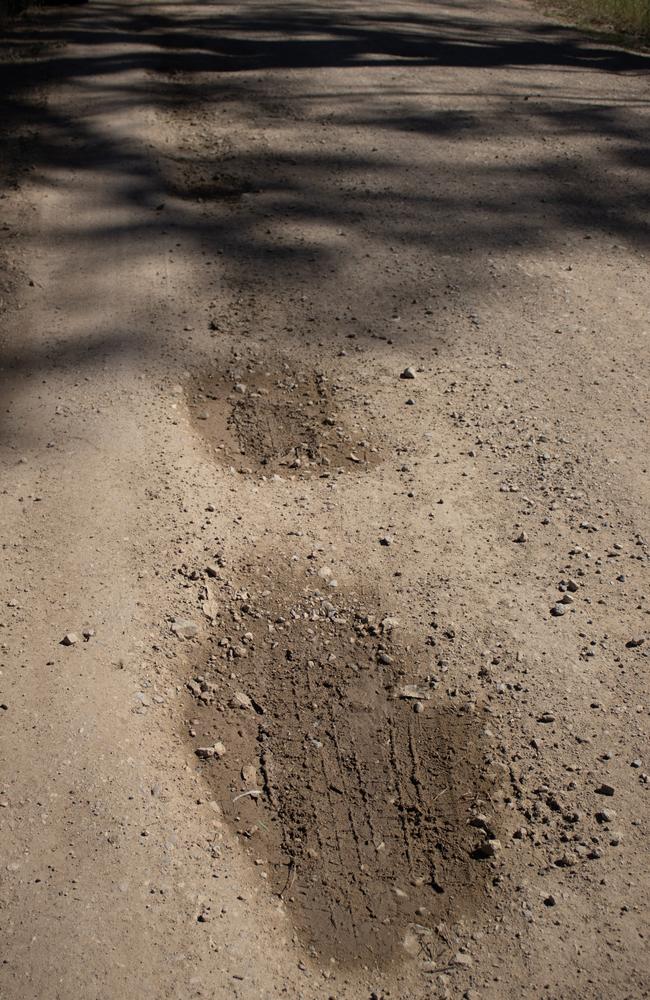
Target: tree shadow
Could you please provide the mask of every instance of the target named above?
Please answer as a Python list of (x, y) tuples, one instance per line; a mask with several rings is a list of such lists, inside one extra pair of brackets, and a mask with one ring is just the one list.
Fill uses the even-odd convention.
[[(132, 221), (112, 221), (73, 232), (90, 246), (132, 235), (145, 239), (164, 225), (179, 238), (223, 255), (230, 274), (242, 282), (269, 279), (294, 289), (325, 274), (348, 277), (360, 251), (386, 258), (397, 248), (404, 259), (401, 275), (383, 280), (386, 289), (409, 291), (419, 279), (407, 271), (418, 253), (449, 255), (477, 291), (482, 270), (465, 262), (475, 253), (521, 253), (523, 249), (547, 249), (570, 233), (619, 237), (638, 247), (648, 245), (648, 101), (616, 99), (610, 81), (648, 71), (650, 58), (599, 44), (550, 23), (518, 23), (495, 7), (488, 18), (484, 4), (459, 1), (451, 6), (423, 3), (373, 11), (350, 3), (332, 9), (285, 2), (268, 8), (204, 3), (188, 5), (100, 2), (72, 9), (43, 8), (17, 21), (0, 44), (0, 85), (5, 95), (3, 185), (15, 184), (25, 169), (44, 183), (58, 167), (74, 172), (78, 182), (95, 169), (114, 179), (112, 197), (134, 209)], [(44, 87), (72, 82), (86, 89), (88, 100), (119, 111), (142, 106), (163, 112), (212, 115), (232, 105), (258, 129), (282, 127), (315, 138), (298, 149), (201, 152), (156, 158), (136, 140), (124, 143), (97, 128), (91, 113), (81, 118), (40, 100)], [(395, 139), (363, 154), (316, 141), (317, 130), (325, 124), (340, 136), (362, 130)], [(466, 107), (480, 90), (488, 100), (482, 110)], [(322, 75), (327, 69), (339, 70), (335, 84)], [(467, 89), (454, 92), (450, 83), (467, 80)], [(449, 69), (464, 69), (466, 77), (449, 77)], [(38, 365), (38, 358), (26, 352), (25, 364)], [(413, 162), (404, 153), (413, 140)], [(476, 155), (485, 143), (492, 153)]]

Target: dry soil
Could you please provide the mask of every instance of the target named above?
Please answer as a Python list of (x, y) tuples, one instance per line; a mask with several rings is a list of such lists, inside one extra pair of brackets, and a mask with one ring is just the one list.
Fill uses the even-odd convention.
[(559, 27), (520, 2), (177, 3), (94, 0), (86, 5), (32, 9), (4, 32), (0, 69), (3, 96), (0, 273), (1, 480), (0, 677), (0, 994), (4, 1000), (168, 1000), (240, 998), (637, 1000), (650, 995), (647, 848), (649, 816), (648, 387), (648, 59)]

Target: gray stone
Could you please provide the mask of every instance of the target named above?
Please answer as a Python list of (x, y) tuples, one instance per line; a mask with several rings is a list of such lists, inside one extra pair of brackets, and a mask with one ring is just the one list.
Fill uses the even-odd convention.
[(243, 692), (239, 691), (233, 695), (230, 703), (232, 707), (239, 708), (243, 710), (253, 709), (253, 705), (250, 697)]
[(171, 626), (172, 631), (179, 639), (188, 639), (195, 638), (198, 634), (198, 626), (190, 620), (186, 619), (174, 619)]
[(212, 759), (216, 758), (218, 759), (224, 756), (226, 752), (226, 747), (222, 742), (218, 741), (211, 747), (200, 747), (195, 750), (195, 754), (201, 759)]

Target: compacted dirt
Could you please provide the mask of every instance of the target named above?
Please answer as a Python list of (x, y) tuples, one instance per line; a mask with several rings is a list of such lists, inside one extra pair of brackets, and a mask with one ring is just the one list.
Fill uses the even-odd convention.
[(94, 0), (85, 5), (29, 10), (6, 29), (2, 46), (0, 317), (2, 562), (0, 624), (0, 995), (8, 1000), (244, 998), (538, 998), (588, 1000), (649, 997), (647, 842), (650, 817), (648, 551), (648, 58), (578, 35), (520, 3), (165, 4)]

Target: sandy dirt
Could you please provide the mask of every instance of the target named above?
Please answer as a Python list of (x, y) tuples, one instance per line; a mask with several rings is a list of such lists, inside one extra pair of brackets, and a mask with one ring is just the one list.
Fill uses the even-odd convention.
[(201, 4), (94, 0), (90, 4), (30, 11), (4, 31), (0, 69), (3, 101), (0, 219), (0, 429), (2, 564), (0, 579), (0, 994), (4, 1000), (255, 998), (632, 1000), (650, 996), (648, 852), (649, 803), (648, 402), (648, 58), (581, 36), (518, 2)]

